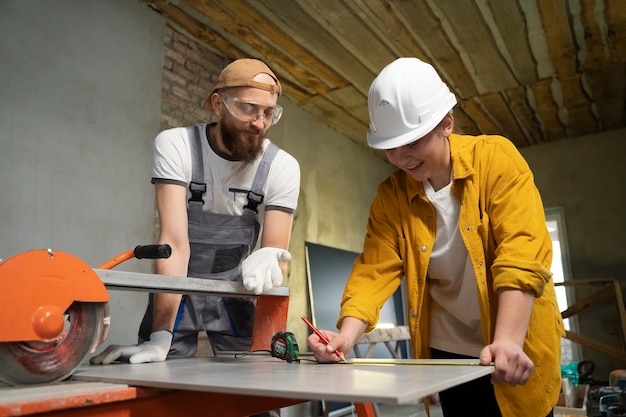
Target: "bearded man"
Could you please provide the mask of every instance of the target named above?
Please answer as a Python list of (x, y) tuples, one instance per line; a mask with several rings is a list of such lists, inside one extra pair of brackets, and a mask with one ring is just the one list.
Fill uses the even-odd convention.
[[(279, 80), (264, 62), (254, 59), (239, 59), (226, 66), (220, 74), (214, 89), (204, 104), (205, 109), (215, 114), (216, 122), (165, 130), (154, 139), (152, 176), (160, 225), (158, 243), (172, 246), (171, 258), (155, 260), (156, 273), (163, 275), (238, 281), (257, 294), (280, 285), (291, 256), (288, 250), (292, 223), (300, 187), (300, 168), (297, 161), (266, 138), (267, 130), (281, 118), (282, 108), (276, 103), (282, 90)], [(139, 344), (135, 346), (110, 345), (101, 353), (91, 359), (91, 364), (109, 364), (119, 359), (135, 363), (163, 361), (167, 358), (196, 356), (198, 332), (206, 331), (213, 351), (248, 351), (251, 345), (255, 304), (252, 300), (227, 297), (168, 294), (150, 294), (148, 306), (139, 330)]]

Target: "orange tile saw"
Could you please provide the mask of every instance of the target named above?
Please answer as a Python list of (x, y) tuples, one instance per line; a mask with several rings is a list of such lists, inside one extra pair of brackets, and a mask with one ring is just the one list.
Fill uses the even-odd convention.
[[(16, 385), (49, 383), (65, 379), (73, 373), (87, 354), (94, 352), (108, 337), (110, 321), (109, 296), (103, 282), (94, 270), (78, 258), (64, 252), (48, 249), (27, 251), (0, 261), (0, 364), (0, 384)], [(168, 258), (171, 253), (170, 245), (143, 245), (122, 253), (99, 267), (103, 269), (109, 269), (130, 258)]]

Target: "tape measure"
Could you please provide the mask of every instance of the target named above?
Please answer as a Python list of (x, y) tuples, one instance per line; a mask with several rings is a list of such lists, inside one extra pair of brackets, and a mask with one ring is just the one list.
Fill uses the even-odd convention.
[(290, 332), (278, 332), (273, 337), (271, 343), (271, 355), (286, 361), (290, 363), (294, 361), (299, 361), (300, 354), (297, 340), (294, 334)]

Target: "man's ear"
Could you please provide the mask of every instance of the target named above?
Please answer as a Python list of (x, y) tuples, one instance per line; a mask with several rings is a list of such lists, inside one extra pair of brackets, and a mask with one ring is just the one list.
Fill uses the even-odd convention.
[(221, 98), (218, 93), (213, 93), (210, 98), (213, 109), (213, 111), (216, 115), (220, 115), (222, 113), (223, 109), (223, 102)]

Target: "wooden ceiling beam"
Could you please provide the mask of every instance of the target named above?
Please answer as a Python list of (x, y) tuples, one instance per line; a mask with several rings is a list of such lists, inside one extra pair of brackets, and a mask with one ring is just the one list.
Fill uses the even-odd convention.
[(458, 105), (459, 106), (455, 106), (453, 114), (455, 122), (454, 129), (456, 133), (467, 135), (478, 135), (482, 133), (472, 118), (468, 116), (465, 110), (462, 106)]
[(499, 130), (484, 133), (496, 134), (505, 136), (515, 144), (519, 148), (530, 145), (528, 138), (520, 128), (507, 103), (501, 94), (497, 93), (488, 93), (477, 97), (476, 99), (490, 116), (490, 117), (499, 128)]
[(590, 87), (600, 120), (600, 130), (611, 130), (623, 128), (626, 123), (626, 105), (623, 94), (626, 90), (626, 64), (622, 63), (615, 63), (607, 66), (601, 69), (592, 69), (585, 71), (585, 76)]
[(543, 0), (537, 2), (545, 33), (551, 59), (557, 76), (565, 77), (573, 75), (577, 73), (576, 49), (565, 4), (565, 2), (558, 0)]
[(609, 62), (610, 57), (610, 53), (607, 42), (606, 35), (602, 33), (599, 23), (596, 17), (596, 11), (594, 5), (589, 2), (582, 1), (580, 5), (581, 9), (580, 17), (583, 31), (580, 48), (583, 48), (583, 54), (578, 54), (582, 61), (579, 65), (585, 70), (597, 68), (601, 68)]
[(567, 77), (558, 77), (562, 87), (563, 95), (563, 101), (568, 113), (568, 137), (573, 137), (582, 136), (598, 132), (598, 121), (594, 116), (592, 110), (592, 104), (583, 90), (580, 73)]
[(615, 63), (622, 63), (626, 62), (626, 2), (622, 1), (614, 1), (608, 0), (603, 2), (605, 6), (606, 13), (606, 19), (608, 26), (607, 31), (607, 35), (609, 39), (609, 48), (611, 56), (611, 61)]
[(535, 145), (544, 141), (545, 139), (540, 125), (537, 119), (534, 111), (529, 102), (527, 88), (523, 86), (519, 86), (505, 91), (505, 92), (510, 108), (526, 137), (529, 145)]
[(390, 6), (394, 13), (421, 46), (427, 55), (426, 61), (434, 66), (444, 81), (455, 93), (460, 100), (469, 98), (478, 94), (478, 88), (474, 79), (461, 58), (460, 53), (450, 40), (438, 17), (432, 11), (427, 0), (414, 0), (410, 1), (398, 1), (390, 2)]
[(367, 98), (364, 98), (363, 95), (352, 86), (350, 86), (330, 92), (325, 96), (330, 100), (346, 112), (362, 122), (367, 126), (369, 123), (369, 117), (367, 103)]
[[(239, 16), (235, 14), (230, 14), (220, 1), (204, 0), (200, 2), (184, 0), (192, 17), (209, 27), (209, 24), (217, 24), (232, 39), (239, 40), (248, 52), (244, 56), (255, 56), (267, 62), (272, 63), (272, 67), (282, 79), (289, 78), (297, 82), (303, 88), (310, 90), (314, 94), (324, 94), (333, 88), (328, 85), (317, 75), (308, 70), (308, 67), (301, 65), (283, 50), (272, 44), (255, 32), (260, 30), (266, 33), (276, 33), (279, 29), (270, 27), (264, 19), (262, 23), (256, 22), (249, 22), (244, 19), (250, 15)], [(238, 6), (237, 11), (241, 12), (242, 7), (240, 3), (233, 0), (232, 4), (227, 2), (232, 7)], [(241, 58), (242, 56), (236, 56), (226, 53), (231, 58)], [(275, 66), (280, 65), (280, 70)], [(210, 21), (206, 19), (210, 15)], [(245, 50), (241, 47), (239, 49)]]
[(150, 0), (150, 6), (160, 13), (179, 28), (211, 49), (227, 57), (247, 56), (246, 52), (240, 49), (233, 47), (232, 43), (220, 34), (191, 16), (181, 9), (171, 3), (167, 0)]
[(302, 105), (304, 109), (314, 115), (315, 119), (320, 122), (334, 127), (334, 129), (347, 136), (362, 146), (369, 148), (366, 139), (366, 134), (368, 125), (359, 120), (348, 113), (324, 96), (316, 96)]
[[(425, 61), (429, 61), (427, 54), (417, 40), (409, 31), (402, 21), (394, 11), (391, 5), (386, 0), (352, 0), (350, 5), (354, 13), (358, 15), (365, 26), (369, 28), (386, 47), (397, 57), (416, 57)], [(386, 62), (378, 60), (377, 66), (371, 69), (377, 74), (391, 61)]]
[[(348, 56), (354, 63), (352, 67), (343, 65), (338, 61), (339, 67), (355, 72), (348, 75), (351, 80), (352, 85), (366, 97), (371, 83), (376, 76), (377, 62), (387, 63), (395, 58), (391, 52), (375, 35), (343, 2), (334, 2), (332, 14), (327, 12), (329, 7), (327, 0), (293, 0), (309, 13), (310, 19), (318, 23), (331, 38), (338, 47), (334, 53), (329, 54), (334, 60), (338, 59), (345, 60)], [(316, 44), (317, 33), (311, 33), (311, 38), (306, 40), (307, 44)]]
[(474, 77), (480, 80), (480, 85), (477, 81), (479, 95), (486, 93), (494, 93), (518, 85), (518, 81), (514, 76), (507, 61), (503, 58), (503, 54), (496, 42), (493, 31), (498, 32), (497, 27), (490, 27), (476, 2), (433, 2), (430, 7), (439, 7), (440, 19), (445, 18), (449, 30), (447, 34), (456, 51), (472, 51), (472, 54), (464, 54), (463, 63)]
[[(527, 85), (538, 81), (538, 72), (536, 64), (533, 58), (531, 47), (529, 43), (527, 19), (517, 1), (487, 0), (488, 7), (490, 8), (497, 29), (501, 36), (500, 42), (502, 42), (505, 48), (502, 52), (510, 64), (512, 72), (519, 83)], [(524, 27), (524, 31), (519, 29)]]
[(497, 134), (504, 135), (503, 129), (494, 122), (491, 117), (478, 100), (472, 98), (467, 100), (463, 100), (459, 103), (459, 107), (461, 107), (465, 113), (477, 127), (478, 132), (474, 134)]
[(545, 133), (545, 140), (552, 141), (561, 140), (566, 137), (566, 132), (564, 127), (559, 118), (558, 111), (558, 107), (554, 100), (551, 86), (553, 79), (544, 79), (530, 86), (534, 99), (537, 117)]

